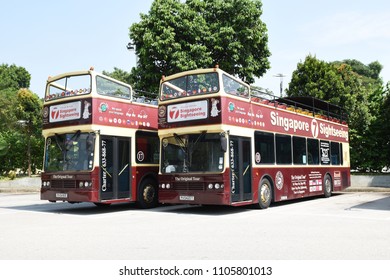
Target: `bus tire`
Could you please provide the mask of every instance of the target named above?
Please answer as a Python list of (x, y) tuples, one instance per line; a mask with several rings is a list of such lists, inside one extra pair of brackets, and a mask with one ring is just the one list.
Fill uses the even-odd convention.
[(272, 196), (273, 192), (272, 190), (272, 186), (269, 180), (265, 178), (263, 179), (262, 179), (259, 187), (258, 196), (258, 208), (261, 209), (265, 209), (269, 207), (272, 201)]
[(158, 204), (158, 191), (157, 186), (158, 188), (156, 181), (150, 178), (147, 178), (142, 181), (139, 187), (138, 192), (138, 198), (137, 203), (139, 207), (144, 209), (156, 207)]
[(328, 175), (330, 174), (326, 174), (324, 177), (324, 181), (323, 185), (324, 191), (324, 197), (327, 198), (331, 196), (332, 194), (332, 181), (330, 176)]

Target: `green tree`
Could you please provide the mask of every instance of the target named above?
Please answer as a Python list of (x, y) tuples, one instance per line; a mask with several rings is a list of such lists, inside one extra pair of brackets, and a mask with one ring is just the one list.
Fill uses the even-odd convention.
[(390, 83), (389, 81), (383, 90), (383, 103), (382, 103), (379, 111), (379, 115), (373, 123), (371, 127), (371, 150), (375, 151), (375, 154), (373, 156), (376, 164), (377, 169), (380, 170), (380, 168), (387, 167), (388, 171), (390, 168), (390, 121), (389, 123), (390, 115)]
[[(293, 73), (292, 79), (289, 85), (287, 92), (288, 96), (312, 96), (327, 101), (345, 108), (349, 116), (349, 124), (351, 155), (351, 167), (365, 169), (371, 168), (374, 164), (375, 158), (375, 150), (369, 149), (373, 144), (371, 140), (371, 126), (376, 119), (378, 110), (378, 104), (374, 97), (378, 92), (373, 93), (371, 83), (365, 83), (368, 79), (373, 79), (380, 74), (376, 72), (363, 72), (366, 70), (359, 61), (327, 62), (319, 60), (314, 56), (308, 55), (303, 63), (298, 63), (297, 69)], [(363, 78), (360, 73), (369, 73), (370, 77)], [(379, 67), (374, 67), (378, 72)], [(350, 62), (352, 66), (347, 63)], [(357, 69), (355, 72), (354, 67)]]
[(8, 152), (9, 148), (9, 144), (8, 143), (2, 134), (1, 132), (0, 135), (0, 157), (5, 156)]
[(13, 65), (9, 66), (5, 64), (0, 66), (0, 159), (2, 163), (0, 166), (0, 176), (11, 170), (20, 169), (34, 171), (42, 166), (43, 140), (41, 133), (41, 114), (42, 102), (38, 97), (26, 88), (30, 83), (30, 75), (25, 68)]
[(130, 38), (136, 46), (136, 54), (138, 58), (138, 66), (131, 70), (132, 81), (136, 88), (153, 92), (157, 90), (162, 75), (169, 75), (174, 73), (191, 69), (213, 67), (218, 63), (222, 69), (238, 76), (249, 83), (253, 82), (255, 77), (261, 77), (270, 66), (268, 59), (270, 55), (267, 45), (268, 39), (266, 26), (260, 19), (262, 12), (261, 0), (187, 0), (184, 4), (179, 0), (155, 0), (152, 4), (149, 14), (141, 14), (141, 21), (132, 25), (130, 29)]
[(16, 112), (15, 113), (24, 132), (26, 139), (24, 142), (26, 146), (24, 150), (27, 151), (27, 161), (23, 166), (25, 168), (27, 163), (27, 168), (24, 169), (28, 171), (28, 175), (31, 176), (31, 172), (41, 165), (43, 146), (43, 140), (41, 134), (42, 120), (41, 113), (43, 105), (42, 102), (37, 95), (33, 93), (29, 90), (25, 88), (23, 88), (18, 91), (17, 96)]
[(16, 94), (17, 90), (10, 88), (6, 88), (8, 89), (0, 89), (0, 109), (1, 107), (0, 114), (0, 132), (3, 132), (14, 128), (14, 126), (17, 120), (15, 114)]
[(18, 90), (20, 88), (28, 88), (30, 84), (31, 75), (29, 73), (25, 68), (16, 66), (16, 65), (1, 64), (0, 67), (0, 90), (7, 89), (14, 89)]
[(311, 96), (334, 103), (334, 104), (343, 105), (341, 101), (343, 89), (343, 83), (337, 72), (337, 68), (324, 61), (318, 59), (314, 56), (308, 55), (303, 62), (298, 63), (297, 68), (293, 73), (289, 87), (286, 91), (288, 96)]
[(113, 72), (103, 71), (103, 74), (111, 77), (115, 79), (131, 85), (132, 85), (134, 81), (132, 80), (131, 73), (125, 71), (116, 67), (114, 67), (114, 71)]

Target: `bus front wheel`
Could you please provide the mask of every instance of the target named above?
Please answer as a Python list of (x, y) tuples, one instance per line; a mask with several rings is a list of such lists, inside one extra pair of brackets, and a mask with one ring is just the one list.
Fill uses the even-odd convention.
[(263, 179), (260, 184), (258, 193), (259, 197), (258, 207), (261, 209), (265, 209), (269, 207), (272, 201), (272, 186), (269, 180), (267, 179)]
[(150, 179), (146, 179), (141, 182), (141, 183), (139, 187), (138, 194), (138, 202), (139, 207), (146, 209), (147, 208), (151, 208), (156, 207), (158, 203), (158, 199), (157, 184), (154, 180)]

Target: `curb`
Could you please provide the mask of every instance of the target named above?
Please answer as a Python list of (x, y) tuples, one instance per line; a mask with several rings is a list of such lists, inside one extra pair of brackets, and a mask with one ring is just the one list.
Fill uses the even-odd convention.
[(27, 193), (40, 192), (41, 183), (41, 179), (40, 176), (35, 176), (31, 177), (27, 177), (19, 178), (12, 180), (4, 180), (0, 181), (0, 193)]
[(349, 187), (342, 191), (343, 192), (390, 192), (390, 188), (386, 187), (373, 187), (369, 186), (365, 187), (355, 187), (351, 186), (353, 187)]
[(38, 193), (40, 192), (40, 188), (27, 187), (25, 188), (16, 187), (14, 188), (1, 188), (0, 186), (0, 193)]

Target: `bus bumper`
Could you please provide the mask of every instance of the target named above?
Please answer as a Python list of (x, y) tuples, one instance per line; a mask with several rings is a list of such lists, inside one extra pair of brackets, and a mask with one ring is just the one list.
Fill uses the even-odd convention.
[(99, 198), (98, 193), (97, 191), (79, 190), (79, 191), (74, 190), (72, 191), (66, 190), (66, 191), (58, 189), (59, 190), (51, 189), (46, 189), (42, 188), (40, 194), (41, 201), (42, 200), (47, 200), (53, 202), (60, 201), (73, 203), (80, 202), (99, 202)]
[(159, 190), (159, 202), (165, 204), (183, 204), (206, 205), (231, 205), (229, 197), (229, 194), (222, 192), (217, 193), (213, 192), (208, 193), (206, 192), (181, 192), (180, 194), (174, 191), (169, 191), (165, 190), (163, 191)]

